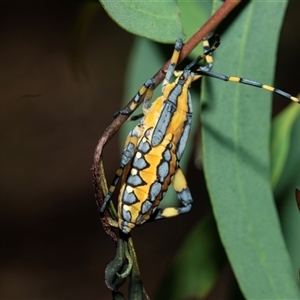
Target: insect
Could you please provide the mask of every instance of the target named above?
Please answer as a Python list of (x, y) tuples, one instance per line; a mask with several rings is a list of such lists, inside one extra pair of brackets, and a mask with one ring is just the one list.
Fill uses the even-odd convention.
[[(219, 38), (216, 34), (214, 43), (212, 47), (205, 41), (204, 53), (200, 55), (180, 72), (175, 71), (181, 49), (183, 44), (181, 39), (177, 38), (170, 64), (167, 70), (165, 79), (162, 85), (162, 95), (150, 104), (153, 93), (155, 82), (151, 79), (147, 80), (138, 92), (130, 104), (129, 109), (118, 112), (116, 114), (130, 114), (135, 110), (140, 99), (144, 96), (143, 111), (143, 117), (138, 124), (128, 135), (125, 143), (125, 147), (122, 153), (121, 162), (108, 193), (100, 210), (101, 214), (105, 211), (107, 204), (110, 200), (117, 184), (121, 177), (121, 186), (118, 201), (118, 227), (125, 234), (129, 233), (136, 225), (140, 225), (149, 220), (156, 220), (175, 216), (188, 212), (191, 208), (193, 200), (184, 175), (179, 165), (180, 161), (186, 146), (191, 126), (193, 109), (189, 90), (192, 82), (203, 76), (213, 77), (225, 81), (240, 83), (262, 88), (281, 95), (295, 102), (300, 103), (298, 99), (285, 92), (270, 86), (251, 80), (211, 72), (213, 58), (209, 55), (221, 44)], [(182, 207), (168, 207), (163, 209), (157, 208), (171, 183), (181, 203)], [(202, 59), (206, 60), (207, 65), (197, 68), (197, 64)], [(173, 74), (177, 77), (174, 82), (170, 82)]]

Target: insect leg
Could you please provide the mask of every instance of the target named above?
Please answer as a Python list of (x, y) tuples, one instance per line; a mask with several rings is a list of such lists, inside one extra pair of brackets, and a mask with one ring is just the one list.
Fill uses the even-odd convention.
[(174, 50), (172, 56), (170, 60), (170, 64), (169, 64), (165, 78), (162, 85), (162, 90), (163, 92), (165, 88), (170, 82), (170, 80), (172, 76), (177, 65), (177, 64), (181, 49), (182, 49), (183, 43), (181, 38), (178, 38), (175, 43)]
[(281, 90), (271, 86), (263, 84), (259, 82), (239, 77), (229, 76), (223, 74), (215, 73), (208, 71), (203, 70), (201, 69), (197, 69), (195, 73), (206, 76), (211, 77), (222, 80), (223, 81), (228, 81), (238, 83), (240, 83), (252, 86), (264, 89), (274, 93), (278, 94), (295, 102), (300, 104), (300, 100), (297, 98)]
[(179, 166), (174, 175), (172, 182), (174, 188), (180, 201), (183, 206), (181, 207), (169, 207), (162, 209), (157, 209), (155, 213), (155, 216), (153, 220), (157, 220), (163, 218), (167, 218), (177, 216), (177, 215), (189, 212), (191, 208), (193, 200), (184, 175), (180, 167)]
[(152, 98), (154, 90), (153, 89), (153, 85), (151, 85), (146, 92), (145, 95), (143, 102), (143, 106), (142, 107), (143, 113), (129, 117), (128, 120), (129, 121), (134, 121), (139, 119), (146, 115), (148, 113), (150, 106), (150, 102)]
[[(200, 61), (203, 59), (207, 59), (208, 56), (217, 49), (220, 44), (220, 37), (217, 35), (215, 35), (215, 41), (213, 45), (208, 47), (204, 52), (205, 53), (200, 54), (197, 58), (184, 68), (184, 70), (189, 70), (193, 67)], [(211, 61), (211, 65), (210, 69), (209, 68), (209, 60), (211, 59), (208, 59), (208, 68), (210, 70), (212, 68), (212, 63)], [(202, 68), (206, 69), (205, 67)], [(207, 47), (207, 42), (206, 45)], [(200, 69), (201, 71), (201, 68)]]
[(132, 159), (134, 155), (136, 147), (137, 141), (140, 135), (140, 132), (139, 127), (135, 127), (129, 134), (127, 138), (125, 143), (125, 147), (122, 153), (120, 166), (117, 170), (114, 178), (108, 192), (100, 209), (101, 214), (105, 211), (106, 207), (112, 196), (117, 184), (118, 184), (119, 180), (123, 173), (124, 169)]
[[(211, 70), (213, 66), (213, 60), (212, 53), (208, 54), (207, 54), (205, 58), (207, 64), (204, 66), (198, 67), (202, 70), (209, 71), (211, 71)], [(210, 32), (203, 40), (203, 45), (204, 53), (209, 53), (210, 49), (209, 39), (214, 36), (214, 32)]]
[(144, 113), (140, 113), (142, 114), (133, 115), (135, 116), (131, 116), (126, 120), (129, 121), (135, 121), (143, 117), (144, 115)]
[(128, 108), (118, 111), (114, 113), (114, 118), (121, 114), (122, 115), (130, 115), (138, 106), (138, 104), (140, 100), (145, 95), (144, 102), (149, 103), (150, 99), (151, 100), (153, 93), (154, 86), (155, 82), (154, 79), (148, 79), (143, 85), (134, 97), (132, 101), (130, 103)]

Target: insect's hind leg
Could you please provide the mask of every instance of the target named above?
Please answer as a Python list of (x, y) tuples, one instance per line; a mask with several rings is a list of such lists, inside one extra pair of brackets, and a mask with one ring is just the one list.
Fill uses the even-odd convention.
[(172, 184), (182, 205), (184, 206), (180, 207), (169, 207), (162, 209), (157, 209), (154, 214), (153, 220), (158, 220), (164, 218), (168, 218), (180, 215), (181, 214), (189, 212), (192, 206), (192, 204), (193, 200), (184, 175), (180, 167), (179, 166), (175, 173), (172, 182)]

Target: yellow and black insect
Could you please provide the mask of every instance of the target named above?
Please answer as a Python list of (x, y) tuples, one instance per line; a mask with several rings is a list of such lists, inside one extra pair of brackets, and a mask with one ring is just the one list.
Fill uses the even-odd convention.
[[(177, 39), (171, 61), (162, 86), (162, 95), (150, 104), (153, 93), (154, 82), (151, 78), (145, 82), (130, 104), (129, 109), (117, 112), (117, 114), (130, 114), (135, 110), (140, 99), (144, 96), (143, 112), (144, 116), (139, 123), (128, 135), (122, 155), (121, 162), (109, 191), (100, 210), (103, 214), (118, 182), (121, 177), (121, 187), (118, 200), (118, 226), (123, 233), (129, 233), (136, 225), (140, 225), (147, 221), (176, 216), (189, 211), (193, 200), (184, 175), (180, 168), (179, 163), (186, 146), (191, 126), (193, 109), (189, 90), (192, 82), (203, 76), (208, 76), (227, 81), (241, 83), (262, 88), (281, 95), (295, 102), (300, 103), (298, 99), (285, 92), (270, 86), (251, 80), (211, 72), (212, 62), (210, 55), (220, 44), (219, 37), (215, 35), (215, 43), (211, 48), (206, 42), (204, 53), (199, 56), (191, 63), (185, 67), (183, 71), (175, 72), (178, 59), (182, 46), (182, 39)], [(168, 207), (163, 209), (157, 208), (171, 182), (182, 205), (181, 207)], [(207, 65), (200, 67), (196, 67), (201, 59), (206, 59)], [(176, 80), (170, 84), (171, 77), (174, 73)]]

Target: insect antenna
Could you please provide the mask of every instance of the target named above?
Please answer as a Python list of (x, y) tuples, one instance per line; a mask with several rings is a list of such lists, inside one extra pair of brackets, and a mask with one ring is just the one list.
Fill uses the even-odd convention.
[(300, 104), (300, 100), (297, 98), (286, 92), (271, 86), (252, 80), (246, 79), (239, 77), (229, 76), (222, 74), (212, 72), (201, 69), (198, 69), (194, 72), (199, 75), (206, 76), (218, 79), (223, 81), (227, 81), (249, 85), (254, 87), (261, 88), (280, 95), (291, 100), (292, 101)]

